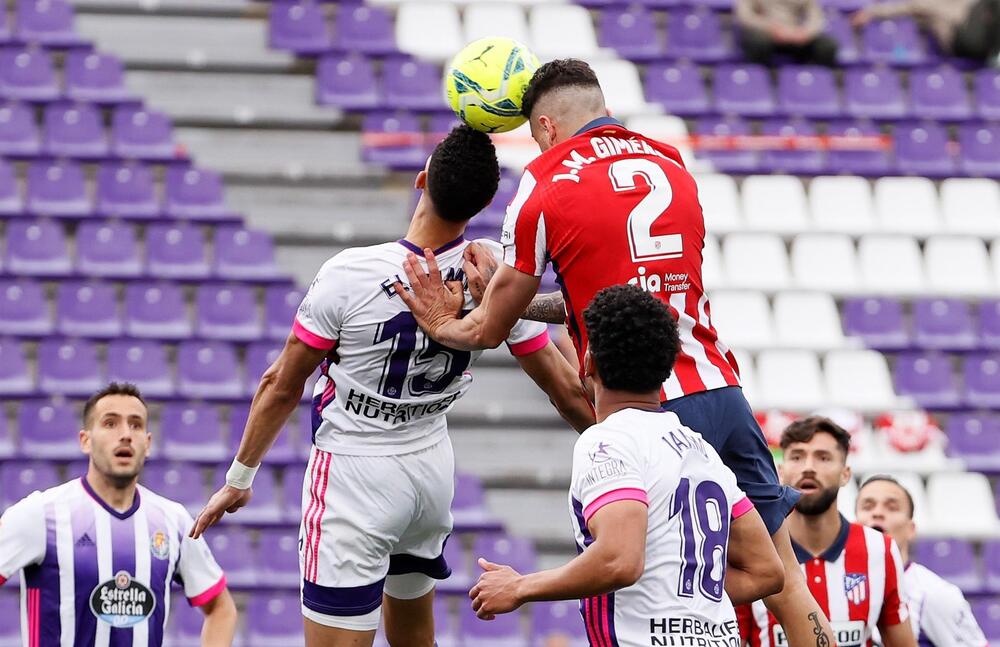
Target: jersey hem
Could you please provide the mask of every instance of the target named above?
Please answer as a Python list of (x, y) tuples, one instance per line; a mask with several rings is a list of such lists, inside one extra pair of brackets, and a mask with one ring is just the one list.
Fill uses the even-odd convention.
[(202, 606), (210, 602), (220, 595), (227, 585), (225, 574), (223, 573), (219, 580), (213, 585), (203, 592), (193, 597), (189, 598), (189, 604), (193, 607), (197, 607)]
[(640, 502), (647, 506), (649, 505), (648, 496), (646, 491), (636, 488), (621, 488), (605, 493), (596, 499), (584, 509), (583, 514), (585, 523), (589, 523), (590, 520), (596, 512), (605, 506), (612, 503), (625, 500), (631, 500)]
[(336, 340), (327, 339), (307, 329), (300, 323), (298, 319), (293, 320), (292, 332), (300, 341), (313, 348), (321, 350), (330, 350), (336, 344)]
[(547, 330), (543, 330), (542, 333), (531, 339), (511, 344), (508, 344), (510, 352), (514, 357), (521, 357), (529, 355), (538, 351), (547, 346), (550, 341), (550, 337)]

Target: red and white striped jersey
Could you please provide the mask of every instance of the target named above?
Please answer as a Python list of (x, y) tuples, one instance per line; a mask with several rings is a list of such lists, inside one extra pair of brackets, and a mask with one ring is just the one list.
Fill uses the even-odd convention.
[(663, 385), (664, 400), (716, 388), (739, 385), (738, 367), (730, 350), (720, 341), (712, 323), (701, 275), (705, 230), (696, 184), (675, 148), (630, 131), (609, 117), (593, 121), (575, 136), (541, 154), (525, 168), (517, 193), (508, 207), (501, 238), (506, 263), (524, 273), (540, 276), (551, 261), (567, 304), (567, 323), (582, 365), (587, 342), (582, 313), (599, 290), (612, 285), (630, 283), (642, 287), (668, 304), (678, 321), (682, 346), (673, 373)]
[[(907, 622), (909, 614), (901, 592), (904, 569), (898, 547), (891, 538), (874, 529), (850, 522), (841, 517), (841, 530), (831, 547), (820, 556), (813, 556), (792, 540), (793, 548), (804, 571), (809, 589), (832, 624), (838, 647), (873, 647), (872, 634), (876, 627), (886, 627)], [(741, 605), (737, 610), (741, 636), (752, 647), (783, 647), (789, 645), (783, 630), (760, 600), (750, 605)]]

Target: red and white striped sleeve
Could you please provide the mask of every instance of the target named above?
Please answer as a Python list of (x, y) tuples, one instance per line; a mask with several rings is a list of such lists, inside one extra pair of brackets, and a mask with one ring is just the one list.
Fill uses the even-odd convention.
[(877, 625), (881, 627), (893, 626), (907, 621), (909, 617), (908, 609), (902, 595), (903, 587), (903, 576), (904, 570), (898, 546), (889, 536), (884, 536), (885, 552), (885, 590), (882, 608)]
[(501, 242), (504, 246), (504, 263), (524, 273), (536, 276), (542, 276), (546, 265), (546, 228), (537, 181), (529, 171), (524, 171), (516, 195), (508, 206), (501, 236)]

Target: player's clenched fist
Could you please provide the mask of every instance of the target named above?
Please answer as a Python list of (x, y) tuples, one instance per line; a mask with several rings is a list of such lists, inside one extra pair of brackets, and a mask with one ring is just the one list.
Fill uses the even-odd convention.
[(252, 488), (244, 489), (238, 489), (228, 485), (224, 485), (212, 497), (197, 517), (190, 533), (190, 537), (196, 539), (202, 535), (205, 530), (219, 521), (225, 512), (233, 513), (248, 504), (252, 496)]
[(524, 602), (518, 591), (522, 576), (509, 566), (494, 564), (483, 558), (479, 558), (478, 563), (485, 572), (481, 574), (477, 583), (470, 591), (469, 595), (472, 600), (472, 608), (481, 620), (493, 620), (497, 614), (509, 613), (520, 607)]

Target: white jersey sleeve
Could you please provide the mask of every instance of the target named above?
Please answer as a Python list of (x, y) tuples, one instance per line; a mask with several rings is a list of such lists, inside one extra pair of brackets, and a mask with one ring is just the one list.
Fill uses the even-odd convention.
[[(541, 322), (519, 319), (515, 324), (507, 338), (507, 344), (513, 356), (522, 356), (530, 354), (544, 347), (549, 341), (547, 326)], [(499, 265), (505, 263), (503, 258), (504, 252), (503, 247), (495, 241), (488, 239), (478, 239), (474, 242), (488, 249), (494, 256)]]
[(925, 603), (921, 610), (919, 631), (923, 634), (936, 646), (963, 647), (985, 647), (988, 643), (971, 610), (970, 606), (959, 589), (950, 583), (942, 582), (940, 587), (930, 597), (929, 604)]
[(41, 562), (45, 556), (46, 542), (45, 514), (42, 493), (34, 492), (6, 510), (0, 518), (0, 585), (27, 566)]
[(317, 349), (331, 349), (339, 339), (350, 292), (351, 278), (345, 259), (345, 254), (341, 253), (328, 260), (320, 269), (310, 286), (298, 309), (293, 326), (294, 334), (303, 342)]
[(584, 523), (589, 523), (590, 518), (601, 508), (608, 504), (622, 500), (637, 500), (649, 506), (648, 496), (643, 478), (642, 454), (635, 440), (628, 435), (598, 424), (585, 431), (577, 441), (574, 450), (571, 489), (573, 499), (579, 502)]
[(226, 588), (226, 581), (223, 571), (214, 558), (203, 536), (196, 539), (189, 538), (189, 532), (195, 521), (187, 511), (179, 506), (183, 516), (179, 519), (183, 532), (175, 576), (183, 585), (184, 593), (192, 606), (202, 606), (215, 598)]

